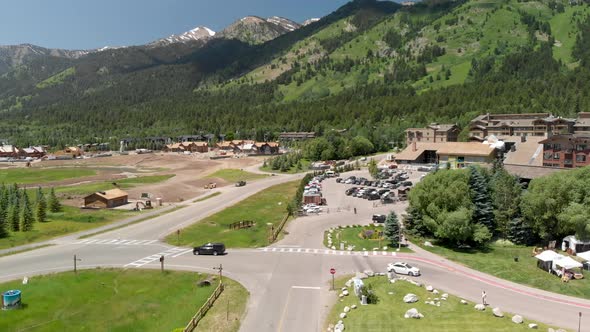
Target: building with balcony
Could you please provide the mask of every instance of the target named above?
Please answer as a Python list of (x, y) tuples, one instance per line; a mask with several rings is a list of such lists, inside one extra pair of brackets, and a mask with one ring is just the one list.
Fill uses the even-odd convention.
[(429, 143), (457, 142), (460, 129), (456, 124), (440, 124), (434, 123), (424, 128), (410, 128), (406, 129), (406, 145), (409, 146), (414, 142)]
[[(549, 137), (553, 135), (573, 133), (577, 120), (553, 116), (549, 113), (500, 114), (487, 114), (479, 116), (470, 122), (469, 131), (470, 139), (474, 141), (483, 141), (488, 135), (494, 135), (500, 138), (512, 136), (528, 136)], [(588, 118), (590, 124), (590, 112)]]
[(590, 165), (590, 160), (589, 156), (590, 152), (590, 135), (580, 134), (567, 134), (565, 135), (554, 135), (540, 142), (543, 146), (543, 166), (547, 167), (562, 168), (571, 168), (582, 167)]

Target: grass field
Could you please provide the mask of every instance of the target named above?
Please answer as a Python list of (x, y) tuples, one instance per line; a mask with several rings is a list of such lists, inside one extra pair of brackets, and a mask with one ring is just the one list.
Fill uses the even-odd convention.
[[(97, 269), (80, 271), (76, 274), (69, 272), (31, 278), (28, 285), (22, 285), (20, 280), (1, 284), (1, 289), (20, 289), (23, 293), (23, 306), (21, 310), (4, 311), (0, 317), (0, 325), (3, 331), (156, 331), (171, 331), (176, 328), (185, 326), (198, 309), (212, 293), (215, 286), (198, 287), (197, 282), (207, 276), (189, 272), (166, 271), (164, 274), (157, 270), (130, 270)], [(247, 294), (240, 285), (228, 279), (224, 279), (228, 286), (221, 298), (228, 297), (241, 303), (247, 298)], [(229, 308), (232, 317), (241, 317), (246, 305), (234, 305)], [(225, 306), (220, 302), (216, 302), (211, 312), (215, 313), (222, 306), (225, 314)], [(216, 332), (235, 331), (235, 327), (225, 330), (221, 324)]]
[[(590, 279), (586, 278), (581, 280), (573, 280), (568, 283), (561, 282), (560, 278), (544, 271), (537, 267), (537, 259), (531, 256), (532, 251), (532, 247), (515, 246), (502, 246), (494, 244), (483, 250), (467, 250), (451, 249), (439, 246), (422, 248), (446, 258), (465, 265), (476, 270), (490, 274), (503, 279), (545, 290), (557, 293), (590, 299)], [(424, 241), (417, 240), (413, 243), (423, 243)], [(519, 257), (518, 262), (515, 262), (514, 257)]]
[(75, 207), (63, 206), (63, 211), (56, 213), (48, 212), (48, 222), (42, 223), (35, 223), (33, 231), (27, 232), (14, 232), (7, 238), (0, 239), (0, 249), (4, 249), (35, 242), (39, 242), (67, 234), (98, 227), (137, 214), (137, 212), (105, 209), (99, 210), (83, 210)]
[[(213, 331), (218, 332), (238, 332), (244, 314), (249, 296), (249, 292), (240, 284), (230, 279), (224, 277), (223, 281), (226, 288), (217, 300), (214, 306), (209, 310), (204, 318), (199, 324), (195, 330), (205, 332)], [(227, 310), (229, 308), (229, 315)]]
[(247, 181), (251, 181), (268, 177), (268, 175), (264, 174), (257, 174), (237, 169), (223, 169), (215, 172), (207, 176), (206, 178), (220, 178), (228, 182)]
[[(272, 225), (277, 226), (286, 215), (286, 204), (291, 201), (296, 191), (300, 180), (273, 186), (250, 197), (193, 225), (182, 230), (178, 241), (176, 233), (168, 235), (166, 242), (175, 245), (190, 246), (201, 245), (208, 242), (223, 242), (228, 247), (246, 247), (250, 248), (264, 246), (268, 244), (269, 231)], [(242, 220), (251, 220), (256, 223), (253, 227), (237, 230), (229, 230), (228, 225)]]
[(132, 178), (128, 178), (114, 181), (108, 181), (84, 184), (72, 186), (65, 186), (56, 188), (55, 192), (64, 196), (69, 195), (87, 195), (94, 192), (107, 190), (116, 188), (112, 183), (116, 182), (119, 187), (124, 190), (143, 184), (151, 184), (165, 181), (175, 176), (173, 175), (156, 175), (152, 176), (145, 176)]
[[(360, 236), (361, 232), (368, 230), (375, 232), (379, 231), (383, 231), (383, 227), (375, 225), (368, 225), (366, 226), (361, 226), (338, 228), (335, 229), (332, 234), (332, 241), (337, 250), (340, 248), (340, 242), (344, 243), (346, 250), (348, 246), (354, 246), (353, 251), (371, 251), (375, 248), (380, 248), (381, 251), (386, 245), (388, 247), (387, 251), (397, 251), (398, 246), (391, 247), (383, 237), (381, 241), (378, 239), (365, 239)], [(328, 231), (326, 231), (324, 235), (324, 245), (328, 248)], [(411, 249), (402, 246), (400, 252), (412, 252)]]
[[(511, 320), (512, 315), (505, 312), (505, 318), (497, 318), (493, 316), (490, 307), (483, 312), (475, 311), (473, 302), (466, 305), (460, 304), (460, 298), (450, 295), (447, 301), (441, 301), (440, 308), (423, 302), (436, 296), (426, 291), (425, 287), (418, 287), (408, 282), (401, 281), (391, 284), (386, 277), (375, 277), (364, 280), (365, 285), (371, 285), (378, 298), (378, 303), (362, 306), (350, 288), (351, 295), (344, 298), (342, 302), (338, 300), (328, 316), (327, 324), (334, 324), (340, 320), (339, 316), (345, 306), (356, 304), (358, 308), (351, 310), (343, 321), (345, 326), (345, 331), (369, 331), (373, 332), (390, 331), (395, 327), (395, 331), (447, 332), (464, 331), (477, 332), (500, 331), (520, 331), (531, 330), (527, 327), (530, 322), (524, 317), (525, 323), (517, 326)], [(413, 307), (425, 316), (421, 319), (404, 319), (405, 312)], [(403, 297), (410, 292), (419, 296), (419, 302), (408, 304), (403, 302)], [(347, 278), (341, 278), (337, 284), (337, 289), (343, 287)], [(545, 325), (539, 323), (539, 330), (548, 330)], [(445, 290), (439, 290), (442, 294)]]
[(14, 183), (21, 184), (27, 184), (34, 183), (36, 184), (48, 182), (59, 181), (67, 179), (77, 178), (96, 175), (96, 171), (84, 168), (57, 168), (53, 169), (37, 168), (20, 168), (18, 169), (0, 169), (0, 183), (10, 184)]

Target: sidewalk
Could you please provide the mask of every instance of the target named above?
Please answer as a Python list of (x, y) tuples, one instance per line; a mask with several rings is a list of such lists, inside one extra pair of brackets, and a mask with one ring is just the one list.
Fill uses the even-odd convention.
[(478, 280), (482, 282), (526, 295), (542, 299), (583, 308), (590, 309), (590, 300), (551, 292), (525, 285), (520, 284), (493, 276), (470, 268), (466, 266), (449, 260), (445, 258), (430, 252), (412, 243), (408, 242), (410, 247), (416, 254), (406, 254), (417, 256), (428, 262), (444, 267), (453, 269), (463, 274), (467, 277)]

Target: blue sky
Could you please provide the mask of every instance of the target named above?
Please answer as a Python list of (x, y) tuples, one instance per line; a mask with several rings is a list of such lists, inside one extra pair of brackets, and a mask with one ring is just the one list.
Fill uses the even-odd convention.
[(241, 17), (252, 15), (267, 17), (276, 15), (286, 17), (299, 22), (312, 17), (321, 17), (335, 10), (349, 0), (3, 0), (0, 6), (0, 45), (7, 45), (29, 43), (51, 48), (80, 49), (89, 49), (107, 46), (122, 46), (143, 44), (156, 39), (183, 32), (202, 25), (218, 31)]

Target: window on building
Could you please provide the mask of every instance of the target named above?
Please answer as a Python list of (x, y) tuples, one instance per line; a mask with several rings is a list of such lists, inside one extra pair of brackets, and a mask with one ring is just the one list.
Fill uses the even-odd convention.
[(547, 143), (543, 145), (544, 150), (552, 150), (553, 147), (552, 144), (547, 144)]
[(554, 153), (553, 155), (553, 159), (555, 160), (559, 160), (560, 158), (560, 153)]
[(576, 162), (586, 162), (586, 155), (582, 154), (578, 154), (577, 156), (576, 154)]
[(551, 152), (545, 152), (544, 155), (544, 159), (552, 159), (552, 157), (553, 153)]
[(553, 145), (553, 149), (556, 150), (560, 150), (561, 148), (561, 144), (557, 143)]
[(582, 151), (587, 149), (587, 145), (583, 144), (578, 144), (576, 147), (576, 148), (578, 151)]

